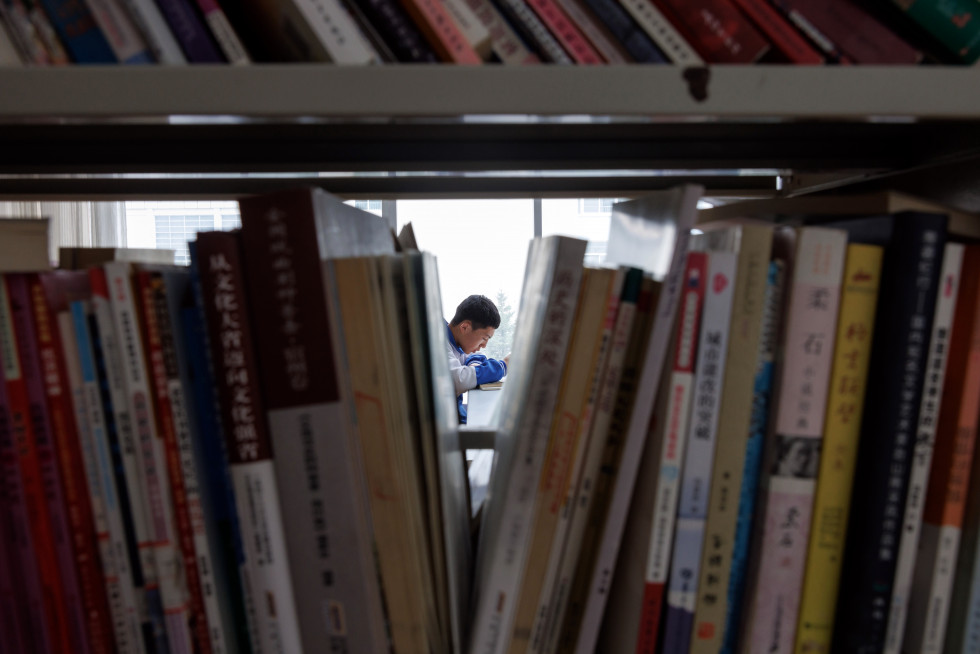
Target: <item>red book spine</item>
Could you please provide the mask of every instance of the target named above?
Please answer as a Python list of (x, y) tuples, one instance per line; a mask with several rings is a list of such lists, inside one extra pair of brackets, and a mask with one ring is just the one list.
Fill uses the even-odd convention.
[(824, 64), (824, 57), (771, 5), (765, 0), (731, 0), (741, 10), (770, 41), (773, 47), (777, 51), (789, 61), (796, 64)]
[(469, 43), (446, 9), (439, 0), (401, 0), (403, 6), (428, 40), (437, 54), (445, 61), (460, 64), (478, 65), (483, 63), (482, 59)]
[(84, 462), (70, 398), (68, 394), (68, 379), (59, 335), (54, 323), (55, 318), (47, 303), (44, 288), (38, 275), (31, 275), (28, 279), (30, 299), (33, 310), (36, 341), (50, 422), (51, 434), (59, 466), (81, 596), (90, 644), (93, 652), (109, 654), (114, 651), (113, 629), (100, 558), (94, 519), (85, 476)]
[(580, 30), (568, 17), (554, 0), (527, 0), (528, 4), (535, 12), (552, 33), (572, 59), (578, 64), (601, 64), (605, 61), (592, 46)]
[(135, 275), (136, 304), (141, 315), (140, 321), (149, 362), (149, 376), (159, 433), (163, 439), (166, 461), (166, 469), (170, 485), (179, 546), (185, 570), (188, 594), (189, 624), (194, 641), (196, 654), (210, 654), (211, 647), (193, 536), (194, 532), (182, 471), (181, 459), (168, 389), (168, 370), (161, 338), (161, 320), (158, 308), (161, 303), (166, 311), (166, 301), (161, 279), (149, 271), (138, 271)]
[(769, 50), (769, 43), (755, 28), (728, 0), (652, 0), (670, 18), (676, 28), (684, 34), (704, 59), (710, 63), (754, 63)]
[(9, 410), (10, 425), (20, 473), (23, 498), (41, 586), (43, 609), (51, 651), (67, 654), (74, 652), (66, 607), (66, 599), (59, 570), (58, 555), (52, 530), (45, 477), (42, 473), (42, 455), (36, 438), (34, 423), (31, 417), (31, 404), (20, 360), (19, 338), (16, 334), (10, 297), (10, 275), (4, 275), (0, 288), (0, 353), (2, 357)]

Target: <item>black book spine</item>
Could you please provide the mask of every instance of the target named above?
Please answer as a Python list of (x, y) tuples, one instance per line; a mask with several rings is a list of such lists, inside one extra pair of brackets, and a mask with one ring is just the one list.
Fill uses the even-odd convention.
[(413, 63), (438, 63), (439, 59), (416, 25), (396, 0), (351, 0), (352, 4), (357, 7), (384, 41), (398, 62)]
[[(834, 652), (851, 654), (880, 652), (884, 644), (911, 461), (915, 440), (923, 379), (946, 238), (946, 216), (911, 212), (895, 215), (892, 236), (886, 247), (863, 419), (834, 632)], [(873, 242), (859, 229), (851, 233), (851, 241)]]
[(644, 32), (617, 0), (584, 0), (585, 3), (620, 43), (623, 47), (637, 62), (654, 63), (671, 63), (665, 55)]

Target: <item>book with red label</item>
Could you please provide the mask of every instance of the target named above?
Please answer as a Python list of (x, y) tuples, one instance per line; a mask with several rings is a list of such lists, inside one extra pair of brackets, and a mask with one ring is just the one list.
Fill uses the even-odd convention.
[(824, 64), (824, 56), (798, 31), (788, 21), (768, 0), (731, 0), (738, 7), (771, 43), (772, 49), (767, 58), (783, 60), (796, 64)]
[(61, 473), (62, 487), (71, 544), (78, 576), (78, 582), (86, 628), (93, 653), (113, 651), (112, 621), (99, 556), (99, 547), (94, 526), (94, 519), (82, 453), (60, 339), (55, 315), (50, 311), (44, 287), (39, 276), (31, 274), (26, 279), (34, 327), (34, 341), (48, 412), (50, 432)]
[(599, 64), (604, 63), (603, 58), (593, 47), (576, 25), (569, 18), (555, 0), (527, 0), (529, 5), (550, 30), (566, 52), (576, 64)]
[(745, 16), (741, 14), (729, 0), (653, 0), (708, 63), (752, 63), (760, 59), (770, 49), (770, 44)]
[[(63, 511), (58, 510), (59, 515), (53, 515), (49, 494), (53, 491), (51, 474), (55, 469), (53, 449), (47, 432), (37, 433), (38, 427), (46, 430), (46, 423), (40, 426), (39, 408), (34, 405), (22, 359), (24, 352), (22, 315), (28, 311), (26, 305), (16, 312), (11, 290), (11, 274), (6, 274), (0, 282), (0, 349), (7, 393), (11, 428), (20, 471), (23, 496), (41, 584), (43, 613), (50, 640), (50, 651), (68, 653), (74, 651), (72, 641), (80, 638), (74, 627), (85, 627), (69, 615), (68, 596), (79, 602), (77, 578), (66, 587), (62, 571), (62, 560), (66, 555), (71, 563), (70, 574), (76, 575), (70, 553), (58, 545), (57, 536), (67, 537), (66, 533), (56, 534), (52, 521), (64, 519)], [(88, 652), (87, 641), (83, 631), (81, 647)]]

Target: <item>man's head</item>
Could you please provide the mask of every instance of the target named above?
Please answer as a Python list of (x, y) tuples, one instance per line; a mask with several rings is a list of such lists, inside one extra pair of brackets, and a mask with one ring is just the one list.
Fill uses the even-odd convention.
[(474, 353), (486, 346), (488, 342), (500, 324), (500, 315), (494, 303), (484, 295), (471, 295), (460, 303), (450, 324), (450, 328), (457, 343), (466, 354)]

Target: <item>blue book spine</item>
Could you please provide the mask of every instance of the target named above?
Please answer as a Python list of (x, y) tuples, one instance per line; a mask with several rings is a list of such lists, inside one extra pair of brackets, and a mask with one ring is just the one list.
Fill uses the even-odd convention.
[(669, 63), (671, 62), (646, 34), (617, 0), (584, 0), (595, 15), (608, 29), (624, 48), (637, 62), (650, 63)]
[(156, 0), (156, 3), (189, 62), (194, 63), (225, 63), (225, 59), (204, 23), (188, 0)]
[(84, 2), (80, 0), (39, 0), (57, 34), (74, 62), (84, 64), (113, 64), (119, 62)]
[(165, 654), (169, 651), (162, 602), (158, 588), (146, 588), (133, 520), (131, 499), (128, 493), (119, 437), (111, 400), (104, 354), (97, 324), (94, 317), (89, 315), (83, 302), (72, 302), (71, 309), (76, 336), (79, 345), (80, 365), (84, 382), (89, 383), (95, 381), (98, 385), (104, 409), (105, 428), (111, 465), (114, 472), (118, 503), (121, 511), (127, 546), (127, 553), (134, 585), (138, 594), (142, 593), (146, 604), (146, 613), (143, 617), (143, 638), (148, 654)]
[(781, 262), (773, 261), (769, 266), (765, 299), (766, 305), (760, 348), (759, 365), (754, 382), (754, 391), (749, 438), (747, 442), (743, 478), (740, 493), (731, 571), (729, 582), (726, 622), (720, 654), (734, 654), (737, 648), (738, 629), (741, 616), (741, 607), (746, 581), (749, 552), (755, 507), (770, 406), (773, 382), (775, 351), (778, 331), (783, 279), (782, 275), (783, 267)]

